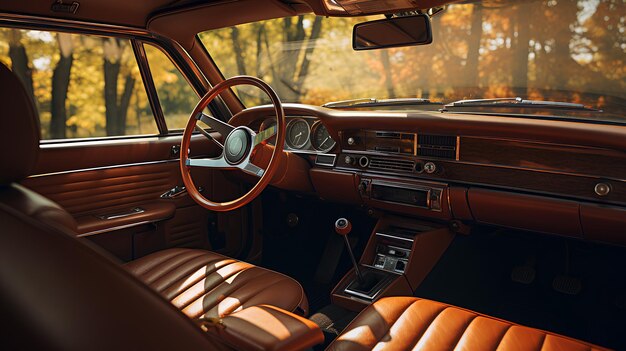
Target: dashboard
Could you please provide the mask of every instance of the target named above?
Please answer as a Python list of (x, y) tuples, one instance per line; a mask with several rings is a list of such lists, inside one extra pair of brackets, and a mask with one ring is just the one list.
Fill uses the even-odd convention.
[[(451, 223), (480, 223), (566, 236), (582, 239), (626, 245), (626, 131), (626, 127), (493, 116), (456, 115), (448, 113), (426, 112), (405, 113), (387, 112), (337, 111), (307, 105), (285, 104), (288, 123), (285, 150), (298, 154), (308, 162), (307, 181), (315, 195), (327, 201), (355, 204), (374, 210)], [(258, 126), (269, 119), (271, 107), (248, 109), (235, 117), (239, 125)]]

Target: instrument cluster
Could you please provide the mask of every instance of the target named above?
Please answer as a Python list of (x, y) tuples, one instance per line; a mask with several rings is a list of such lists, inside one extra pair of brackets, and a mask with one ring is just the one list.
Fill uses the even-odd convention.
[[(286, 127), (285, 150), (290, 151), (315, 152), (326, 153), (334, 149), (336, 145), (336, 141), (331, 137), (326, 127), (323, 123), (314, 117), (302, 116), (294, 116), (290, 117), (286, 117), (287, 123)], [(276, 121), (273, 117), (262, 121), (259, 132), (275, 125)], [(273, 145), (276, 139), (270, 139), (269, 143)]]

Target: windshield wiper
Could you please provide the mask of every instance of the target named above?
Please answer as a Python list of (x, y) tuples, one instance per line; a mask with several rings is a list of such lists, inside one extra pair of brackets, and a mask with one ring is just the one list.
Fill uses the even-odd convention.
[(585, 111), (602, 112), (602, 110), (592, 108), (576, 103), (552, 101), (528, 100), (523, 99), (520, 97), (516, 97), (512, 98), (503, 98), (483, 99), (461, 100), (447, 104), (440, 111), (444, 112), (457, 107), (484, 107), (507, 108), (534, 108), (545, 109), (564, 110)]
[(362, 98), (360, 99), (355, 99), (331, 102), (321, 105), (324, 107), (338, 109), (344, 108), (367, 107), (396, 106), (426, 105), (444, 105), (440, 102), (433, 102), (429, 99), (413, 98), (375, 99), (377, 98)]

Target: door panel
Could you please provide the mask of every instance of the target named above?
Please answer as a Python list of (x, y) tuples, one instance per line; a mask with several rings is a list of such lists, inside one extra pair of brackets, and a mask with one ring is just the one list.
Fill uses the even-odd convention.
[[(210, 248), (207, 238), (209, 212), (198, 205), (186, 194), (172, 199), (161, 199), (160, 195), (176, 186), (182, 186), (179, 167), (178, 155), (172, 152), (172, 147), (180, 144), (180, 136), (172, 137), (92, 141), (43, 145), (36, 174), (21, 183), (27, 187), (58, 203), (75, 217), (79, 227), (79, 236), (84, 236), (124, 260), (129, 260), (166, 247), (185, 247)], [(202, 187), (204, 196), (231, 199), (237, 195), (240, 185), (232, 182), (222, 175), (207, 169), (194, 169), (193, 176), (197, 186)], [(221, 151), (203, 136), (194, 136), (191, 149), (195, 156), (214, 156)], [(231, 222), (234, 214), (230, 214), (224, 222)], [(134, 213), (130, 210), (139, 208), (142, 212)]]

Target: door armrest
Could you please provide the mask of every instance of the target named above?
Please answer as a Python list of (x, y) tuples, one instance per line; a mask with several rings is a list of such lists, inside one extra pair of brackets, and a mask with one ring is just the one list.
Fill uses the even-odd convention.
[(80, 237), (103, 233), (139, 225), (161, 221), (172, 217), (176, 209), (175, 203), (167, 201), (157, 201), (149, 203), (140, 204), (133, 206), (108, 210), (104, 213), (97, 213), (81, 216), (76, 218), (78, 229), (78, 236)]

